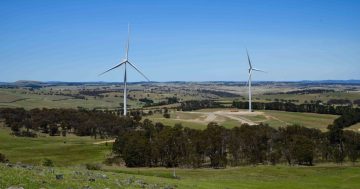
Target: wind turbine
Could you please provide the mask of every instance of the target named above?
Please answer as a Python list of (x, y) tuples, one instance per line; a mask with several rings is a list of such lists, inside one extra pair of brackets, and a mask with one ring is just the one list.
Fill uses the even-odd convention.
[(251, 103), (252, 98), (250, 97), (252, 97), (251, 90), (251, 83), (252, 71), (256, 71), (263, 72), (265, 73), (266, 72), (252, 67), (251, 61), (249, 55), (248, 51), (246, 48), (247, 55), (249, 66), (248, 72), (249, 74), (248, 82), (247, 82), (249, 93), (249, 112), (252, 112), (252, 101)]
[(124, 114), (122, 115), (126, 116), (127, 114), (127, 68), (127, 64), (128, 64), (132, 67), (139, 73), (148, 81), (150, 81), (135, 65), (130, 62), (129, 63), (128, 57), (129, 51), (130, 33), (130, 25), (128, 25), (128, 38), (127, 42), (126, 47), (125, 59), (120, 63), (112, 68), (100, 74), (99, 75), (99, 76), (104, 74), (123, 65), (124, 65), (124, 100), (123, 98), (124, 104)]

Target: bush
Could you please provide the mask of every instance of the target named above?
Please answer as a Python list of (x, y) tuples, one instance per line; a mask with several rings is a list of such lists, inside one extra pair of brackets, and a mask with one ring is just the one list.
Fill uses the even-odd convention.
[(42, 164), (44, 166), (49, 167), (53, 167), (54, 165), (53, 161), (51, 159), (45, 158)]
[(163, 114), (164, 118), (168, 118), (166, 119), (170, 118), (170, 114), (169, 113), (165, 113)]
[(96, 164), (89, 163), (85, 164), (87, 170), (100, 170), (101, 169), (101, 165), (100, 164)]
[(110, 157), (105, 159), (103, 163), (106, 165), (110, 166), (113, 165), (121, 165), (123, 163), (123, 159), (122, 158), (118, 156), (113, 156), (115, 157)]
[(0, 163), (4, 163), (8, 162), (8, 161), (5, 156), (4, 154), (0, 153)]

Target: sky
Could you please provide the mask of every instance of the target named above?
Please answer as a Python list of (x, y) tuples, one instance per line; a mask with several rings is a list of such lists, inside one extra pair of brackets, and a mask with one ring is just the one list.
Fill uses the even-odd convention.
[[(254, 67), (264, 70), (268, 73), (253, 73), (253, 81), (278, 81), (323, 80), (332, 79), (337, 80), (360, 79), (360, 1), (356, 0), (309, 0), (263, 1), (251, 0), (247, 1), (215, 0), (181, 0), (177, 1), (159, 0), (117, 0), (0, 0), (0, 81), (9, 82), (20, 80), (53, 81), (104, 81), (119, 82), (123, 80), (123, 67), (99, 77), (98, 74), (118, 64), (125, 56), (125, 45), (127, 38), (127, 24), (131, 25), (129, 60), (153, 81), (246, 81), (248, 77), (246, 51), (247, 47)], [(129, 68), (128, 81), (144, 81), (141, 75)]]

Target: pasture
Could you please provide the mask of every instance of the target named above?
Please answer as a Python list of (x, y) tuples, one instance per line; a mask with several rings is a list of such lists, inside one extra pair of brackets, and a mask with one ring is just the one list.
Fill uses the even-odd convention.
[[(281, 164), (275, 166), (265, 165), (234, 167), (228, 167), (224, 169), (215, 169), (205, 168), (199, 169), (177, 168), (176, 173), (179, 178), (172, 178), (173, 168), (128, 168), (121, 166), (103, 166), (101, 170), (94, 171), (86, 170), (84, 164), (89, 163), (102, 163), (111, 152), (111, 143), (104, 143), (89, 137), (81, 137), (72, 135), (51, 137), (40, 134), (39, 138), (29, 138), (17, 137), (10, 135), (10, 129), (0, 126), (0, 150), (12, 163), (19, 162), (33, 165), (29, 166), (22, 166), (23, 164), (9, 166), (0, 163), (0, 188), (6, 188), (12, 186), (21, 186), (25, 188), (134, 188), (174, 188), (185, 189), (192, 188), (196, 189), (241, 188), (260, 189), (271, 188), (298, 189), (307, 188), (326, 189), (331, 188), (356, 189), (360, 183), (360, 167), (356, 164), (347, 164), (339, 165), (331, 163), (323, 164), (319, 163), (312, 167), (300, 166), (289, 166)], [(193, 128), (202, 129), (206, 127), (206, 122), (217, 121), (229, 128), (239, 125), (243, 121), (251, 123), (269, 122), (273, 121), (273, 127), (277, 127), (276, 124), (287, 124), (293, 121), (311, 127), (325, 125), (332, 121), (336, 116), (319, 114), (270, 111), (256, 111), (249, 114), (246, 110), (228, 109), (204, 109), (190, 112), (172, 111), (170, 119), (163, 118), (161, 114), (154, 114), (149, 118), (171, 125), (179, 122)], [(55, 167), (51, 168), (41, 166), (42, 162), (46, 157), (54, 161)], [(58, 174), (63, 175), (63, 179), (55, 179)], [(352, 127), (358, 128), (358, 124)]]
[(5, 128), (0, 125), (0, 153), (6, 154), (6, 157), (13, 162), (19, 162), (37, 165), (41, 165), (44, 159), (47, 158), (52, 160), (56, 166), (82, 165), (88, 163), (102, 163), (107, 155), (111, 153), (111, 144), (107, 145), (105, 143), (101, 144), (93, 144), (99, 141), (89, 137), (82, 137), (71, 135), (67, 135), (66, 137), (58, 136), (51, 137), (47, 136), (40, 136), (36, 138), (18, 137), (10, 135), (10, 128)]
[[(121, 83), (94, 83), (92, 84), (80, 83), (73, 85), (67, 85), (66, 83), (58, 84), (45, 84), (41, 88), (34, 89), (27, 87), (5, 88), (0, 88), (0, 107), (21, 107), (26, 109), (41, 108), (76, 108), (80, 107), (90, 109), (96, 108), (103, 109), (116, 109), (122, 107), (123, 91), (123, 87)], [(139, 99), (151, 99), (153, 103), (166, 102), (168, 98), (176, 97), (180, 101), (209, 99), (217, 101), (226, 106), (230, 106), (233, 100), (247, 100), (248, 93), (247, 88), (241, 83), (197, 82), (169, 82), (167, 83), (129, 83), (128, 104), (130, 108), (141, 108), (146, 104)], [(283, 92), (303, 90), (304, 88), (301, 83), (259, 83), (253, 86), (253, 101), (263, 102), (280, 101), (291, 101), (295, 103), (301, 103), (321, 100), (324, 103), (331, 99), (346, 99), (352, 102), (356, 100), (360, 99), (360, 89), (358, 85), (332, 85), (320, 84), (305, 88), (308, 89), (326, 89), (330, 88), (334, 90), (333, 92), (306, 94), (278, 94)], [(160, 108), (164, 106), (158, 106), (154, 108)]]
[[(306, 188), (313, 189), (355, 189), (359, 187), (360, 173), (360, 168), (355, 166), (347, 166), (327, 165), (311, 167), (294, 167), (281, 165), (275, 166), (255, 166), (220, 169), (176, 169), (178, 179), (171, 178), (172, 169), (162, 168), (136, 168), (106, 167), (101, 171), (89, 171), (79, 167), (70, 167), (54, 168), (38, 167), (30, 168), (14, 167), (10, 168), (0, 163), (0, 188), (5, 188), (11, 186), (22, 186), (26, 188), (90, 188), (151, 188), (155, 189), (159, 188), (200, 189), (266, 189), (270, 188), (289, 189), (301, 189)], [(55, 176), (57, 174), (63, 175), (63, 179), (56, 180)]]
[(282, 127), (289, 125), (296, 124), (307, 127), (312, 128), (316, 128), (321, 130), (326, 131), (328, 125), (332, 123), (334, 119), (338, 117), (337, 115), (319, 114), (311, 113), (289, 112), (269, 110), (256, 111), (251, 113), (247, 112), (247, 110), (240, 110), (228, 108), (226, 109), (205, 109), (194, 111), (189, 112), (177, 111), (171, 111), (169, 120), (165, 118), (160, 114), (155, 114), (151, 116), (146, 117), (142, 118), (144, 119), (148, 118), (154, 122), (160, 122), (166, 125), (173, 125), (180, 122), (183, 126), (198, 129), (204, 129), (208, 123), (212, 122), (216, 122), (228, 128), (239, 126), (243, 123), (246, 123), (251, 125), (263, 123), (275, 128)]

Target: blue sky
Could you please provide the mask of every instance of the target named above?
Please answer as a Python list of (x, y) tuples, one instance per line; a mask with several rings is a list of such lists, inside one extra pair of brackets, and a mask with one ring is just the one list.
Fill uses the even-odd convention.
[[(247, 77), (247, 63), (245, 49), (247, 46), (255, 68), (266, 70), (269, 73), (254, 73), (253, 80), (280, 81), (338, 79), (360, 79), (360, 1), (309, 0), (293, 1), (213, 1), (197, 0), (165, 1), (167, 0), (141, 1), (79, 0), (75, 1), (65, 0), (21, 0), (1, 0), (0, 5), (0, 81), (32, 80), (49, 81), (122, 81), (123, 75), (122, 68), (100, 77), (96, 76), (101, 72), (113, 66), (123, 59), (125, 54), (124, 49), (127, 36), (127, 23), (131, 24), (130, 60), (140, 68), (153, 81), (211, 81), (215, 80), (230, 81), (245, 81)], [(129, 81), (140, 81), (145, 80), (133, 70), (129, 72)]]

